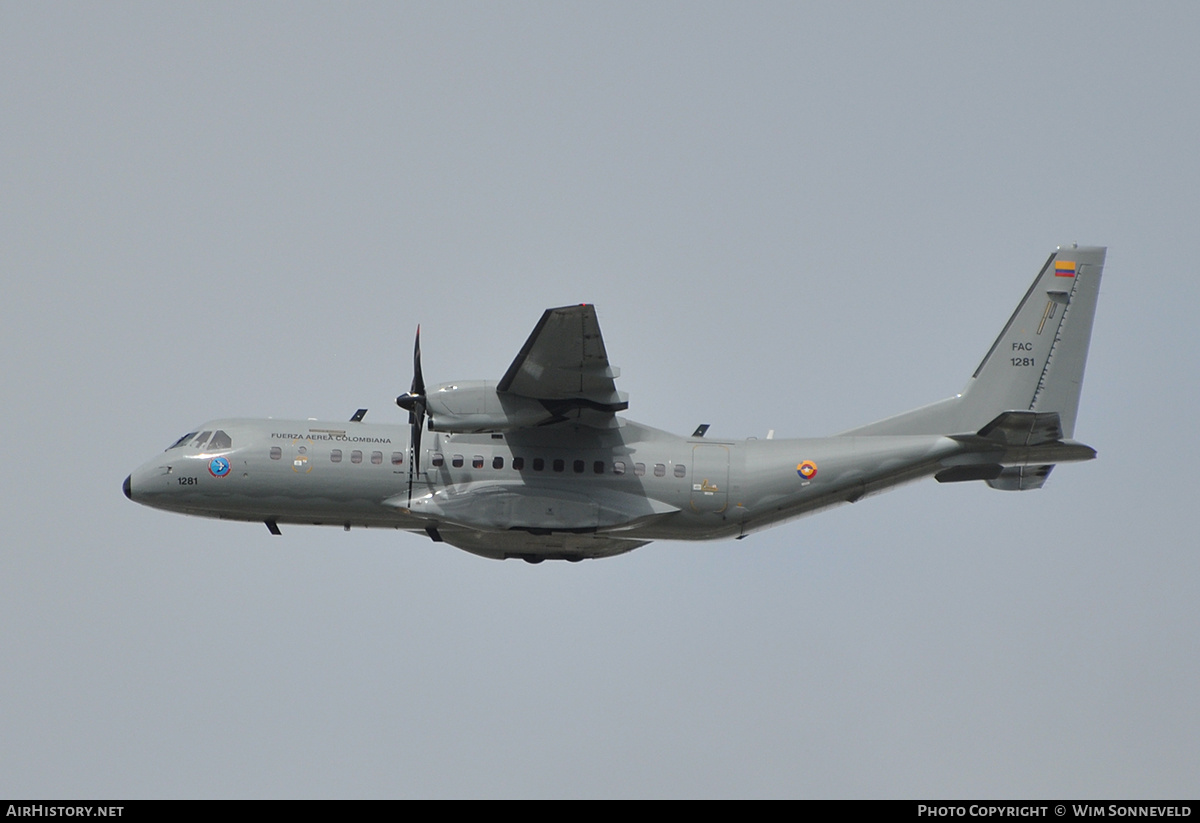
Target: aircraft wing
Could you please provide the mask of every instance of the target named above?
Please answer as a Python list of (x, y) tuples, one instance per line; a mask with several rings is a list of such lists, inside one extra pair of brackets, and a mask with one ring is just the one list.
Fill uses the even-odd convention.
[(559, 417), (578, 416), (584, 409), (609, 415), (628, 408), (627, 396), (616, 390), (614, 380), (620, 371), (610, 365), (594, 307), (587, 304), (547, 309), (496, 388), (498, 393), (538, 400)]

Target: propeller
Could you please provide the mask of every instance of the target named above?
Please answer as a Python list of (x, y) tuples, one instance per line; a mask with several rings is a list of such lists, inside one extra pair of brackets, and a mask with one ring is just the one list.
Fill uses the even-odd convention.
[(418, 324), (414, 348), (414, 374), (409, 392), (396, 397), (396, 404), (409, 412), (409, 420), (411, 427), (411, 437), (412, 453), (409, 465), (409, 497), (411, 501), (414, 474), (419, 471), (420, 446), (427, 408), (426, 391), (421, 362), (420, 327)]

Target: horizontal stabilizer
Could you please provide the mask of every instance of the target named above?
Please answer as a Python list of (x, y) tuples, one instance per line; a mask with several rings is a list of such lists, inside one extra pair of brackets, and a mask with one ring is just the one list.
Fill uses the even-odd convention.
[(999, 415), (974, 434), (953, 435), (952, 439), (979, 449), (980, 454), (987, 458), (987, 462), (1010, 466), (1026, 466), (1066, 462), (1076, 462), (1094, 459), (1097, 453), (1090, 447), (1072, 440), (1063, 440), (1059, 414), (1051, 412), (1006, 411)]
[(1063, 441), (1059, 414), (1050, 412), (1005, 411), (973, 434), (956, 435), (951, 438), (971, 448), (971, 452), (957, 458), (958, 464), (948, 466), (935, 474), (935, 479), (942, 483), (984, 480), (993, 488), (1004, 490), (1027, 490), (1041, 488), (1056, 463), (1095, 459), (1095, 449), (1072, 440)]
[(935, 474), (935, 480), (941, 483), (964, 482), (982, 480), (993, 480), (1001, 476), (1004, 471), (1004, 467), (998, 464), (985, 464), (981, 465), (971, 465), (957, 466), (945, 469)]
[(1002, 413), (978, 431), (979, 436), (1014, 446), (1033, 446), (1061, 441), (1063, 435), (1059, 414), (1054, 412), (1007, 411)]
[(1022, 466), (1005, 468), (997, 478), (986, 481), (990, 487), (1001, 490), (1014, 491), (1029, 490), (1041, 488), (1054, 466), (1050, 465), (1039, 465), (1035, 466)]

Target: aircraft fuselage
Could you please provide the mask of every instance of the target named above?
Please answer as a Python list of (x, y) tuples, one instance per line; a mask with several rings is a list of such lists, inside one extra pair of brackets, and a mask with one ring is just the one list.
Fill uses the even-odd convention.
[[(411, 492), (409, 427), (351, 422), (231, 419), (208, 422), (188, 441), (170, 448), (132, 473), (127, 487), (131, 499), (150, 506), (193, 515), (271, 523), (393, 528), (420, 532), (466, 530), (613, 534), (631, 540), (673, 539), (700, 540), (734, 537), (931, 474), (964, 448), (959, 442), (940, 436), (851, 437), (783, 440), (728, 440), (680, 437), (625, 420), (611, 429), (571, 426), (493, 434), (426, 433)], [(210, 431), (226, 435), (230, 448), (191, 445)]]

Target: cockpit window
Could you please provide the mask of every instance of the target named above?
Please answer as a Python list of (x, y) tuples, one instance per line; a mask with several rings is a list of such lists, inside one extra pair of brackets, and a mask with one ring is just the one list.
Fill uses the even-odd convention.
[(207, 448), (213, 450), (222, 450), (232, 448), (232, 438), (222, 430), (207, 430), (200, 432), (191, 432), (183, 436), (173, 443), (167, 450), (185, 447), (198, 449)]
[(181, 437), (170, 446), (168, 447), (168, 451), (182, 446), (197, 434), (196, 432), (191, 432)]

